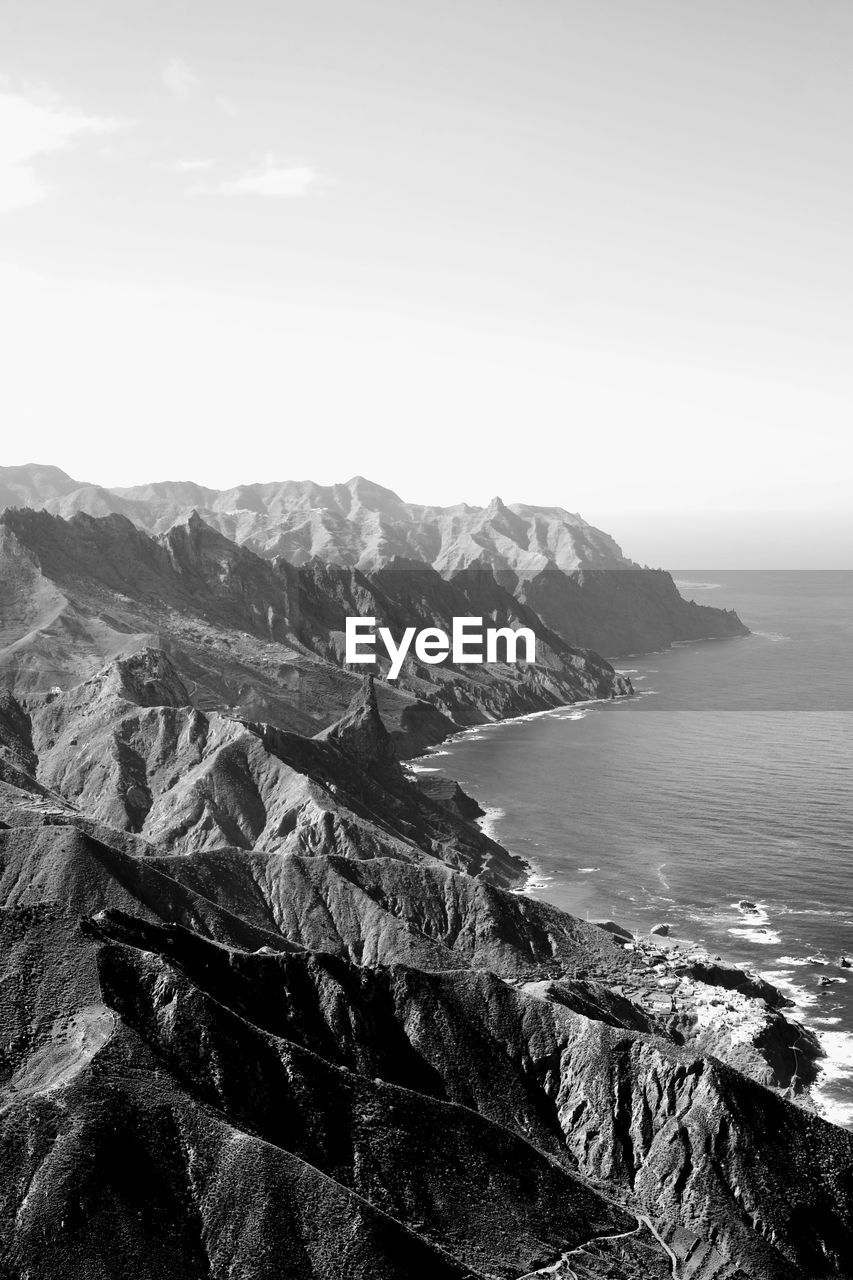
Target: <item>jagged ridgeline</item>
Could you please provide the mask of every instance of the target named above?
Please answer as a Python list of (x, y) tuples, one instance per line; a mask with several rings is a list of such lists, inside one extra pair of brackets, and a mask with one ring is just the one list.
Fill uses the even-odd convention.
[[(289, 483), (246, 486), (220, 493), (191, 484), (169, 483), (112, 491), (76, 482), (55, 467), (0, 467), (0, 507), (30, 509), (7, 511), (0, 526), (4, 594), (19, 597), (18, 611), (4, 631), (15, 651), (0, 650), (0, 670), (16, 688), (41, 687), (52, 662), (57, 684), (92, 673), (97, 664), (80, 662), (81, 643), (63, 646), (63, 632), (83, 628), (90, 658), (109, 658), (149, 640), (179, 648), (178, 666), (195, 661), (195, 672), (186, 672), (199, 703), (283, 722), (302, 732), (335, 718), (352, 692), (351, 680), (331, 677), (325, 666), (341, 667), (346, 616), (374, 616), (397, 635), (408, 626), (449, 628), (452, 617), (479, 616), (489, 625), (532, 628), (537, 636), (536, 667), (492, 666), (487, 671), (407, 661), (399, 685), (460, 725), (538, 709), (627, 689), (600, 658), (664, 647), (675, 641), (746, 633), (736, 614), (682, 600), (668, 572), (641, 569), (626, 558), (611, 538), (568, 511), (492, 502), (487, 508), (416, 506), (361, 478), (337, 486)], [(409, 711), (408, 731), (425, 742), (443, 736), (441, 722)], [(388, 693), (382, 706), (398, 733), (406, 700), (391, 708)], [(32, 623), (24, 638), (17, 623)]]
[[(261, 486), (229, 496), (196, 491), (188, 514), (182, 485), (119, 496), (81, 486), (49, 468), (6, 469), (4, 496), (16, 504), (0, 518), (0, 1278), (307, 1280), (552, 1277), (556, 1280), (783, 1280), (849, 1277), (853, 1246), (853, 1137), (803, 1107), (819, 1047), (787, 1014), (780, 991), (725, 966), (683, 962), (694, 1002), (662, 1007), (654, 958), (619, 932), (594, 926), (517, 893), (528, 868), (475, 825), (481, 809), (453, 783), (410, 772), (400, 758), (466, 724), (585, 698), (627, 694), (631, 686), (588, 646), (593, 625), (613, 638), (655, 634), (653, 643), (742, 630), (735, 616), (684, 604), (667, 575), (592, 562), (619, 549), (576, 517), (493, 504), (487, 511), (410, 509), (374, 486)], [(442, 625), (462, 614), (536, 629), (536, 668), (407, 668), (396, 686), (357, 679), (342, 666), (343, 617), (370, 613), (390, 625)], [(337, 554), (317, 555), (315, 530), (338, 527)], [(713, 1002), (739, 1001), (739, 1022), (706, 1015)], [(550, 568), (510, 562), (550, 548)]]

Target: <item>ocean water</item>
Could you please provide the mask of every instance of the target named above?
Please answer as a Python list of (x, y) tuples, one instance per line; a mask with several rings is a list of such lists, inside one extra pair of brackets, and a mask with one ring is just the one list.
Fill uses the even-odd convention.
[(685, 572), (675, 574), (685, 597), (736, 609), (753, 634), (745, 638), (680, 645), (666, 652), (616, 661), (635, 683), (636, 698), (560, 710), (467, 732), (420, 763), (458, 779), (489, 811), (486, 827), (497, 839), (527, 859), (537, 875), (528, 891), (584, 918), (613, 918), (641, 932), (667, 921), (677, 936), (700, 943), (713, 955), (759, 970), (796, 1001), (791, 1013), (818, 1031), (826, 1054), (816, 1095), (824, 1115), (853, 1127), (853, 971), (839, 966), (842, 955), (853, 959), (853, 572)]

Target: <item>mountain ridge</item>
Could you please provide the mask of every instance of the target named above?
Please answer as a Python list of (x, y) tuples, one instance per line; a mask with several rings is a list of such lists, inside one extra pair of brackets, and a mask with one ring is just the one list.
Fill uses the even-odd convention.
[(563, 508), (504, 503), (497, 497), (487, 506), (431, 507), (403, 502), (395, 493), (358, 476), (343, 485), (320, 486), (310, 482), (275, 482), (215, 491), (187, 482), (167, 482), (113, 491), (82, 485), (52, 468), (0, 468), (0, 508), (19, 505), (45, 510), (62, 518), (123, 516), (156, 538), (195, 518), (224, 537), (273, 563), (301, 568), (317, 563), (371, 573), (395, 567), (427, 566), (450, 581), (461, 572), (488, 568), (500, 586), (530, 608), (566, 643), (611, 657), (668, 647), (675, 641), (741, 636), (749, 633), (735, 613), (683, 600), (669, 572), (642, 568), (627, 558), (610, 536)]
[[(327, 561), (374, 569), (394, 555), (421, 560), (442, 571), (465, 567), (489, 548), (477, 541), (482, 531), (507, 536), (501, 524), (513, 519), (526, 529), (528, 558), (521, 564), (517, 546), (504, 566), (532, 572), (553, 564), (561, 568), (630, 566), (614, 541), (575, 514), (558, 507), (540, 508), (522, 504), (506, 505), (497, 497), (483, 508), (462, 503), (447, 507), (405, 503), (395, 492), (358, 475), (343, 484), (319, 485), (312, 481), (264, 482), (216, 490), (188, 481), (166, 481), (111, 489), (76, 481), (57, 468), (28, 464), (14, 468), (0, 468), (0, 506), (44, 506), (52, 513), (68, 517), (82, 510), (91, 515), (123, 514), (151, 533), (160, 533), (195, 510), (214, 528), (265, 556), (281, 555), (296, 565), (316, 556)], [(553, 548), (540, 524), (544, 520), (552, 523)]]
[(430, 666), (408, 657), (398, 680), (380, 682), (379, 697), (399, 747), (406, 738), (410, 755), (464, 726), (589, 698), (631, 693), (630, 682), (594, 653), (566, 644), (530, 609), (499, 585), (490, 569), (471, 570), (447, 580), (427, 565), (366, 571), (314, 562), (300, 567), (265, 560), (225, 538), (196, 515), (153, 537), (119, 514), (96, 518), (80, 512), (68, 521), (42, 510), (9, 508), (0, 515), (0, 677), (16, 695), (66, 690), (93, 676), (105, 662), (159, 648), (169, 656), (197, 710), (225, 712), (247, 721), (265, 720), (287, 731), (312, 735), (340, 717), (362, 677), (345, 666), (344, 629), (347, 615), (375, 615), (397, 633), (414, 622), (422, 627), (451, 622), (453, 615), (485, 614), (498, 625), (530, 625), (537, 634), (537, 663)]

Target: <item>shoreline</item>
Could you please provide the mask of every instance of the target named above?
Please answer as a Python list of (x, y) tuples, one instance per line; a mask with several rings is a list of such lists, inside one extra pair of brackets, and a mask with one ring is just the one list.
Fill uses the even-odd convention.
[[(790, 1025), (800, 1026), (819, 1043), (823, 1055), (815, 1060), (816, 1077), (791, 1101), (842, 1128), (853, 1129), (853, 1104), (831, 1096), (827, 1091), (834, 1081), (850, 1077), (843, 1065), (853, 1060), (853, 1031), (840, 1028), (836, 1021), (808, 1014), (818, 998), (805, 987), (791, 980), (788, 965), (763, 968), (733, 958), (723, 945), (715, 947), (725, 967), (738, 970), (748, 978), (774, 986), (789, 1003), (778, 1010)], [(634, 694), (608, 698), (587, 699), (462, 729), (406, 765), (414, 772), (442, 772), (441, 765), (431, 768), (425, 761), (451, 754), (442, 747), (464, 741), (484, 740), (486, 731), (550, 716), (580, 719), (591, 706), (621, 703), (653, 692), (635, 690)], [(696, 1011), (699, 1026), (726, 1026), (738, 1040), (746, 1035), (749, 1028), (759, 1029), (753, 1015), (758, 1004), (757, 998), (726, 990), (724, 1005), (719, 1004), (719, 988), (694, 983), (681, 997)], [(667, 971), (660, 974), (661, 991), (668, 984), (670, 998), (675, 996), (673, 968), (686, 962), (718, 964), (704, 945), (684, 936), (662, 936), (625, 926), (632, 936), (631, 948), (648, 957), (665, 952)], [(508, 891), (519, 896), (537, 896), (571, 915), (576, 912), (550, 900), (547, 889), (553, 878), (526, 853), (508, 850), (522, 859), (530, 870), (524, 882)], [(508, 813), (498, 805), (491, 805), (475, 796), (485, 811), (474, 823), (484, 834), (505, 847), (496, 828)], [(745, 932), (750, 926), (750, 915), (746, 913), (743, 925)]]

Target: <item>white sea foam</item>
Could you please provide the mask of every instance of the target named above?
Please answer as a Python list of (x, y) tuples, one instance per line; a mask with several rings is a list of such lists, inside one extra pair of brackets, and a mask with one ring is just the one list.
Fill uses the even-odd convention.
[(517, 888), (511, 890), (511, 892), (517, 895), (524, 895), (544, 889), (551, 881), (554, 877), (545, 875), (536, 871), (532, 871), (523, 885)]
[(577, 869), (578, 873), (583, 874), (590, 874), (601, 870), (599, 867), (579, 867)]
[(492, 839), (496, 839), (495, 830), (497, 823), (502, 819), (506, 817), (506, 811), (499, 807), (493, 806), (486, 808), (484, 813), (478, 820), (478, 825), (483, 833)]
[(751, 635), (766, 639), (774, 643), (784, 642), (790, 640), (789, 636), (776, 632), (753, 630)]
[(737, 927), (728, 929), (728, 933), (732, 936), (744, 939), (758, 945), (777, 945), (781, 940), (781, 934), (777, 931), (762, 927)]
[(825, 1119), (837, 1125), (847, 1128), (853, 1127), (853, 1103), (837, 1098), (831, 1097), (826, 1090), (815, 1084), (811, 1090), (811, 1095), (819, 1114)]
[(788, 906), (777, 908), (780, 914), (799, 916), (807, 916), (841, 918), (845, 918), (848, 923), (853, 923), (853, 920), (849, 920), (850, 914), (850, 908), (837, 909), (818, 907), (797, 908)]
[[(453, 743), (478, 740), (485, 730), (497, 730), (513, 725), (531, 722), (544, 717), (552, 717), (556, 719), (569, 718), (579, 718), (602, 706), (615, 707), (631, 701), (629, 697), (599, 698), (581, 699), (575, 702), (486, 723), (473, 729), (466, 729), (446, 739), (445, 743)], [(642, 696), (650, 691), (643, 691)]]
[(675, 579), (675, 583), (679, 590), (711, 590), (721, 588), (722, 584), (713, 582), (696, 582), (685, 580)]
[(818, 1062), (819, 1073), (818, 1088), (828, 1083), (836, 1083), (840, 1081), (853, 1081), (853, 1032), (833, 1030), (827, 1031), (822, 1030), (817, 1033), (821, 1048), (826, 1056)]
[(817, 1004), (819, 999), (818, 995), (792, 980), (790, 970), (761, 970), (760, 976), (788, 995), (793, 1002), (795, 1008), (806, 1010)]
[[(839, 1096), (838, 1086), (853, 1086), (853, 1032), (832, 1030), (828, 1031), (821, 1030), (816, 1033), (825, 1057), (818, 1062), (818, 1078), (811, 1091), (817, 1109), (824, 1118), (842, 1126), (853, 1127), (853, 1100), (848, 1096)], [(829, 1021), (829, 1019), (814, 1019), (814, 1021)]]

